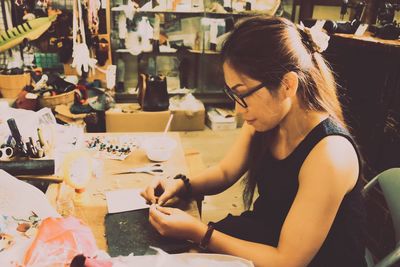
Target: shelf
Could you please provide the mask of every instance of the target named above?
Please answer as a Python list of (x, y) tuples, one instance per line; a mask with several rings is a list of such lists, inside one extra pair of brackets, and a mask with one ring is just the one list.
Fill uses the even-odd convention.
[[(173, 51), (169, 52), (156, 52), (158, 53), (153, 52), (149, 51), (151, 52), (141, 52), (134, 56), (147, 55), (175, 55), (176, 53), (176, 51), (172, 52)], [(131, 53), (131, 50), (129, 49), (117, 49), (116, 52), (119, 53)]]
[(217, 51), (207, 50), (203, 51), (197, 50), (189, 50), (189, 52), (197, 54), (208, 54), (212, 55), (213, 54), (217, 55), (221, 53)]
[[(154, 25), (153, 18), (160, 16), (160, 31), (164, 31), (176, 36), (170, 40), (182, 42), (189, 48), (196, 48), (197, 50), (184, 48), (174, 51), (171, 49), (161, 49), (167, 46), (160, 46), (160, 52), (153, 52), (151, 47), (144, 47), (152, 50), (148, 52), (143, 52), (138, 44), (128, 49), (116, 49), (119, 47), (116, 41), (114, 44), (113, 56), (124, 62), (125, 73), (138, 72), (164, 73), (163, 67), (174, 70), (174, 77), (183, 67), (187, 73), (188, 85), (197, 87), (194, 95), (199, 99), (206, 103), (229, 104), (233, 104), (222, 91), (223, 81), (223, 76), (220, 66), (220, 51), (215, 51), (209, 50), (212, 46), (208, 45), (207, 36), (212, 28), (207, 24), (212, 21), (222, 25), (222, 20), (227, 19), (230, 27), (231, 19), (234, 22), (244, 17), (266, 14), (260, 10), (224, 12), (221, 8), (222, 13), (212, 12), (206, 8), (210, 1), (200, 0), (204, 3), (190, 10), (189, 5), (187, 11), (178, 6), (178, 10), (166, 10), (165, 4), (162, 11), (159, 5), (154, 11), (150, 8), (146, 10), (138, 9), (135, 11), (134, 22), (127, 23), (127, 27), (134, 28), (134, 25), (141, 17), (148, 16), (150, 24)], [(137, 96), (127, 92), (116, 93), (116, 102), (133, 102), (137, 101)], [(124, 75), (126, 88), (135, 86), (135, 76), (129, 77)], [(113, 8), (113, 12), (124, 12), (126, 6), (123, 5)], [(114, 15), (113, 26), (115, 30), (117, 26), (117, 21)], [(180, 66), (181, 60), (185, 60), (189, 69), (188, 70), (184, 64)], [(113, 13), (117, 16), (124, 13)], [(222, 30), (222, 26), (217, 30)], [(179, 81), (177, 78), (175, 82)]]
[[(196, 54), (200, 54), (217, 55), (221, 53), (217, 51), (206, 50), (204, 51), (199, 50), (186, 50), (190, 53)], [(175, 52), (170, 51), (172, 52), (141, 52), (135, 56), (146, 55), (174, 55), (176, 54), (176, 50)], [(128, 49), (117, 49), (116, 52), (119, 53), (129, 53), (132, 51)]]
[[(202, 92), (204, 93), (194, 93), (195, 98), (199, 100), (205, 104), (232, 104), (232, 101), (227, 97), (225, 93), (221, 92), (208, 93)], [(126, 93), (126, 92), (122, 93), (116, 92), (115, 97), (116, 102), (119, 103), (137, 103), (137, 94)], [(172, 96), (173, 94), (169, 95)]]
[[(147, 14), (145, 13), (154, 14), (160, 13), (169, 14), (176, 14), (193, 15), (203, 15), (204, 13), (204, 11), (191, 11), (187, 12), (183, 11), (177, 11), (159, 10), (138, 10), (134, 13), (136, 14), (138, 13)], [(121, 9), (114, 9), (114, 8), (110, 10), (114, 12), (119, 12), (124, 10)]]
[(231, 16), (241, 17), (242, 16), (253, 16), (265, 14), (259, 11), (244, 11), (242, 12), (230, 12), (222, 13), (210, 12), (206, 12), (204, 13), (205, 17), (214, 18), (223, 18)]
[[(181, 11), (161, 10), (139, 10), (135, 12), (145, 14), (145, 13), (154, 14), (160, 13), (167, 14), (172, 14), (197, 15), (201, 15), (206, 17), (215, 18), (221, 18), (229, 16), (253, 16), (265, 14), (261, 11), (250, 11), (232, 12), (228, 12), (224, 13), (220, 12), (198, 11)], [(114, 8), (110, 11), (117, 12), (123, 11), (123, 9), (114, 9)]]

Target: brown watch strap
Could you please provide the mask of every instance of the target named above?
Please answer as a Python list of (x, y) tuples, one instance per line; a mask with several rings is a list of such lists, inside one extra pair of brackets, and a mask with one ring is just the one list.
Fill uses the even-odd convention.
[(208, 223), (208, 228), (204, 236), (200, 242), (199, 247), (204, 250), (206, 250), (209, 244), (212, 234), (214, 230), (214, 226), (212, 222)]

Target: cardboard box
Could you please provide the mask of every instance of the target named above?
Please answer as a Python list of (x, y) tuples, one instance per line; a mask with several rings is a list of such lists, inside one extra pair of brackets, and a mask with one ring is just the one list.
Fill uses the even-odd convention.
[(225, 117), (220, 114), (214, 109), (211, 109), (207, 111), (207, 119), (206, 124), (207, 122), (208, 127), (214, 131), (227, 130), (231, 130), (236, 129), (237, 126), (236, 117), (232, 116), (228, 117)]
[(170, 115), (170, 111), (150, 112), (141, 111), (138, 104), (134, 103), (135, 104), (117, 104), (116, 107), (105, 112), (106, 132), (143, 132), (164, 131), (168, 121)]
[(70, 110), (71, 104), (67, 105), (63, 104), (59, 105), (57, 105), (54, 110), (55, 112), (55, 117), (62, 122), (69, 124), (77, 125), (84, 128), (85, 132), (86, 130), (86, 124), (84, 121), (85, 117), (89, 114), (86, 113), (82, 114), (74, 114), (70, 112)]
[(171, 126), (171, 131), (189, 131), (204, 130), (205, 126), (205, 109), (203, 104), (201, 109), (196, 111), (184, 110), (172, 110), (171, 113), (174, 114), (173, 121), (172, 119)]
[(65, 116), (61, 114), (55, 114), (55, 118), (59, 120), (64, 123), (72, 125), (76, 125), (82, 127), (86, 133), (86, 124), (83, 119), (73, 119), (69, 117)]

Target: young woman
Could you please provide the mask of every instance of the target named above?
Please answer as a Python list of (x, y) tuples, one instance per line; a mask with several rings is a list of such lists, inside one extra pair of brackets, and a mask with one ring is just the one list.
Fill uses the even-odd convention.
[[(298, 27), (286, 19), (260, 16), (248, 19), (237, 25), (225, 42), (222, 52), (227, 94), (236, 102), (236, 108), (245, 120), (240, 136), (229, 152), (219, 164), (194, 177), (179, 179), (164, 179), (155, 181), (143, 191), (142, 195), (153, 204), (150, 209), (150, 222), (162, 235), (191, 240), (213, 252), (235, 255), (253, 261), (256, 266), (365, 266), (363, 236), (363, 209), (360, 193), (361, 162), (355, 145), (344, 123), (333, 76), (320, 53), (325, 45), (308, 29)], [(190, 191), (195, 194), (214, 194), (224, 191), (247, 172), (247, 183), (244, 192), (245, 203), (250, 206), (256, 185), (259, 195), (252, 208), (239, 216), (230, 215), (221, 221), (208, 226), (178, 209), (161, 207), (172, 196)], [(155, 188), (163, 190), (161, 196), (155, 197)]]

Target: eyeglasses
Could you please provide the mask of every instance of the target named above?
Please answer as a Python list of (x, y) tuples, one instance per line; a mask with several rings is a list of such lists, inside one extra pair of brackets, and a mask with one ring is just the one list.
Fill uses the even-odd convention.
[(265, 87), (267, 85), (264, 83), (262, 83), (252, 88), (247, 92), (243, 94), (239, 94), (234, 91), (228, 86), (225, 83), (224, 89), (225, 93), (229, 96), (230, 99), (236, 102), (240, 105), (245, 108), (249, 107), (248, 106), (244, 99), (257, 91)]

